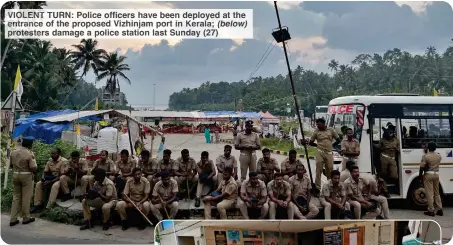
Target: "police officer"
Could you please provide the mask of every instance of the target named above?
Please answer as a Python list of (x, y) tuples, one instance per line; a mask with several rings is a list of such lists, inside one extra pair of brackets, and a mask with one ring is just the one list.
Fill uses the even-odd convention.
[(163, 157), (162, 159), (158, 161), (157, 170), (158, 172), (162, 172), (163, 171), (168, 172), (171, 177), (175, 176), (175, 173), (178, 168), (175, 161), (171, 157), (172, 152), (168, 149), (165, 149), (163, 152)]
[(199, 207), (200, 205), (200, 200), (202, 193), (204, 185), (214, 185), (214, 182), (216, 174), (215, 167), (213, 161), (209, 159), (209, 154), (206, 150), (201, 153), (201, 160), (197, 163), (198, 181), (197, 188), (196, 192), (195, 207)]
[(315, 205), (310, 203), (311, 199), (311, 193), (312, 185), (310, 179), (305, 175), (306, 171), (305, 166), (301, 164), (296, 166), (296, 174), (289, 178), (289, 182), (291, 186), (292, 195), (293, 201), (296, 207), (294, 213), (297, 218), (302, 219), (311, 219), (316, 217), (319, 213), (319, 209)]
[(46, 164), (44, 170), (42, 178), (38, 183), (36, 183), (35, 189), (34, 202), (34, 206), (31, 211), (31, 213), (37, 212), (42, 209), (44, 204), (43, 202), (43, 198), (47, 198), (49, 196), (43, 197), (44, 193), (48, 196), (53, 185), (57, 186), (53, 188), (59, 188), (59, 183), (57, 183), (61, 175), (64, 166), (68, 163), (67, 159), (61, 156), (61, 149), (55, 147), (51, 152), (51, 157)]
[(303, 165), (301, 161), (298, 159), (297, 158), (297, 154), (296, 150), (293, 149), (289, 151), (288, 156), (281, 164), (281, 170), (284, 177), (283, 177), (285, 181), (289, 181), (290, 177), (291, 177), (296, 173), (296, 169), (298, 165)]
[(33, 192), (33, 187), (34, 183), (33, 178), (33, 173), (36, 173), (37, 169), (37, 165), (34, 154), (31, 150), (33, 144), (34, 138), (30, 136), (23, 138), (21, 147), (19, 147), (12, 152), (10, 158), (10, 162), (12, 166), (13, 174), (12, 179), (14, 188), (13, 191), (13, 199), (11, 209), (10, 226), (14, 226), (19, 223), (18, 216), (21, 212), (23, 219), (22, 224), (28, 224), (36, 220), (30, 216), (30, 203)]
[[(126, 184), (123, 194), (123, 199), (116, 204), (116, 209), (121, 219), (122, 230), (126, 230), (129, 226), (127, 214), (126, 209), (134, 209), (136, 205), (144, 215), (148, 215), (150, 211), (150, 204), (148, 200), (150, 192), (150, 184), (148, 180), (144, 177), (142, 177), (142, 172), (140, 168), (134, 168), (132, 172), (133, 172), (133, 178), (129, 179)], [(138, 228), (141, 230), (145, 229), (146, 225), (145, 220), (142, 220)], [(132, 203), (133, 202), (135, 206)]]
[(346, 190), (342, 182), (340, 182), (340, 172), (337, 170), (333, 170), (331, 174), (331, 179), (327, 183), (323, 185), (321, 193), (325, 200), (323, 204), (324, 208), (325, 219), (331, 219), (332, 211), (338, 212), (343, 209), (350, 210), (350, 205), (346, 201), (347, 199)]
[(361, 215), (363, 209), (367, 210), (367, 214), (362, 217), (364, 219), (372, 219), (376, 217), (380, 214), (380, 209), (371, 202), (369, 200), (365, 199), (363, 194), (365, 189), (368, 184), (365, 179), (360, 178), (360, 174), (358, 166), (352, 166), (351, 177), (347, 179), (344, 183), (346, 190), (346, 192), (349, 198), (349, 204), (353, 207), (355, 216), (357, 219), (361, 219)]
[(442, 204), (440, 196), (439, 187), (439, 166), (442, 159), (441, 155), (436, 152), (436, 145), (434, 142), (430, 142), (427, 147), (428, 151), (424, 157), (420, 165), (420, 171), (419, 176), (424, 186), (426, 193), (428, 201), (428, 211), (423, 214), (434, 217), (436, 215), (443, 216)]
[(263, 157), (258, 160), (257, 169), (258, 175), (259, 173), (258, 178), (263, 181), (266, 184), (275, 178), (273, 176), (275, 172), (280, 172), (280, 169), (278, 165), (279, 165), (276, 159), (271, 157), (271, 153), (269, 149), (265, 147), (262, 151)]
[(247, 171), (256, 171), (256, 160), (257, 160), (256, 156), (255, 151), (261, 149), (261, 146), (258, 134), (253, 132), (253, 121), (250, 120), (245, 123), (245, 131), (237, 135), (235, 142), (235, 149), (240, 150), (240, 155), (239, 159), (241, 171), (241, 181), (245, 180), (247, 175)]
[(396, 157), (400, 150), (399, 141), (395, 136), (393, 128), (389, 126), (383, 133), (383, 137), (380, 141), (379, 144), (375, 145), (381, 152), (380, 158), (381, 166), (380, 177), (386, 177), (396, 182), (398, 179)]
[(227, 219), (226, 211), (234, 207), (236, 203), (238, 194), (238, 188), (236, 182), (232, 176), (233, 172), (232, 168), (226, 167), (223, 174), (223, 180), (219, 186), (211, 195), (207, 196), (203, 199), (204, 205), (205, 219), (212, 219), (211, 214), (211, 206), (213, 203), (217, 203), (216, 207), (220, 215), (220, 219)]
[(296, 207), (292, 201), (291, 188), (290, 184), (286, 181), (284, 181), (281, 173), (274, 173), (274, 180), (270, 181), (267, 186), (268, 196), (269, 194), (269, 215), (270, 219), (275, 220), (276, 216), (277, 206), (288, 210), (287, 211), (288, 219), (293, 219), (294, 215), (294, 211)]
[(109, 223), (108, 223), (112, 209), (116, 208), (117, 196), (117, 192), (114, 183), (108, 178), (104, 169), (100, 168), (93, 169), (94, 178), (95, 182), (92, 189), (86, 194), (82, 202), (84, 221), (83, 225), (80, 228), (80, 230), (84, 230), (89, 229), (92, 227), (90, 220), (91, 220), (91, 211), (90, 207), (102, 210), (102, 216), (103, 230), (108, 230), (110, 227)]
[[(103, 149), (100, 153), (100, 158), (94, 162), (93, 166), (93, 170), (97, 168), (101, 168), (105, 170), (106, 174), (106, 177), (112, 181), (114, 181), (116, 172), (117, 172), (115, 163), (110, 159), (108, 157), (108, 151), (104, 150)], [(94, 184), (95, 180), (94, 175), (90, 175), (88, 178), (90, 188), (92, 188)], [(82, 193), (85, 194), (87, 193), (87, 186), (82, 184)]]
[(267, 190), (266, 186), (264, 182), (258, 178), (258, 174), (255, 172), (249, 172), (249, 179), (244, 181), (242, 184), (240, 192), (240, 199), (238, 199), (238, 206), (242, 214), (245, 219), (249, 219), (248, 210), (249, 208), (260, 211), (260, 219), (264, 219), (267, 216), (269, 209), (267, 194)]
[(173, 179), (167, 171), (163, 171), (159, 173), (161, 180), (157, 182), (153, 190), (150, 208), (152, 213), (159, 221), (164, 220), (162, 215), (161, 210), (164, 210), (168, 219), (174, 219), (177, 213), (179, 208), (179, 204), (177, 200), (178, 186), (177, 182)]
[[(309, 141), (308, 144), (317, 148), (316, 161), (316, 176), (315, 180), (316, 186), (321, 191), (321, 175), (324, 167), (326, 171), (326, 175), (327, 179), (331, 178), (330, 174), (333, 169), (333, 154), (332, 152), (333, 148), (332, 143), (334, 139), (336, 140), (335, 144), (339, 144), (340, 142), (339, 136), (335, 129), (326, 127), (324, 118), (320, 118), (316, 120), (317, 129), (314, 132)], [(302, 143), (306, 145), (306, 140), (302, 138)]]
[(157, 162), (155, 159), (151, 159), (151, 155), (149, 151), (147, 150), (143, 150), (140, 154), (141, 157), (138, 164), (138, 167), (140, 167), (142, 171), (143, 176), (149, 181), (151, 185), (151, 190), (153, 187), (157, 181), (155, 181), (155, 176), (157, 173)]
[(124, 191), (125, 185), (128, 180), (134, 178), (132, 177), (133, 175), (132, 170), (136, 167), (137, 163), (137, 161), (133, 158), (129, 156), (129, 154), (128, 150), (124, 149), (120, 152), (120, 158), (116, 163), (116, 169), (118, 170), (116, 178), (116, 187), (119, 194), (120, 194)]
[(238, 180), (237, 165), (237, 161), (235, 157), (231, 155), (232, 147), (231, 145), (225, 145), (224, 148), (224, 154), (219, 156), (216, 160), (216, 165), (218, 172), (218, 173), (215, 177), (215, 181), (217, 184), (217, 188), (223, 179), (223, 175), (224, 169), (226, 167), (231, 167), (233, 170), (233, 175), (239, 187), (240, 185), (240, 181)]
[[(191, 157), (188, 149), (184, 149), (181, 151), (181, 155), (182, 156), (177, 159), (175, 164), (177, 169), (176, 168), (175, 175), (176, 175), (175, 179), (178, 183), (179, 187), (188, 185), (187, 186), (188, 189), (187, 192), (192, 193), (192, 189), (196, 187), (196, 185), (198, 182), (196, 167), (196, 161)], [(182, 188), (185, 189), (187, 188)]]
[(357, 164), (357, 159), (360, 154), (360, 142), (356, 139), (354, 137), (354, 132), (352, 128), (348, 128), (346, 138), (342, 140), (341, 145), (341, 153), (343, 157), (342, 164), (342, 169), (345, 169), (346, 162), (349, 161), (353, 161)]

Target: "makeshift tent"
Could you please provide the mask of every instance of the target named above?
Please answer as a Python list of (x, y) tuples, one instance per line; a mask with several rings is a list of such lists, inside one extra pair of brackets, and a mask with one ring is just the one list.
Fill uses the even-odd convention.
[(280, 123), (280, 119), (277, 117), (273, 115), (269, 112), (267, 110), (267, 112), (262, 114), (262, 123), (265, 124), (278, 124)]
[[(43, 141), (44, 143), (51, 144), (55, 142), (55, 140), (61, 138), (62, 132), (69, 129), (71, 125), (71, 121), (74, 120), (74, 115), (80, 112), (73, 110), (62, 110), (58, 111), (50, 111), (39, 113), (33, 114), (26, 118), (16, 120), (16, 126), (14, 131), (13, 138), (15, 139), (22, 135), (23, 136), (33, 136), (37, 139)], [(100, 118), (92, 114), (88, 115), (84, 113), (78, 120), (100, 120)], [(60, 120), (55, 120), (56, 118), (60, 118)]]

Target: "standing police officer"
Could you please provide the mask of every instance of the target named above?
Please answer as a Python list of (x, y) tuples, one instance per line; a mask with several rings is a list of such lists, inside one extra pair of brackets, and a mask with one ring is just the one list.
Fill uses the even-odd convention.
[(30, 216), (30, 204), (33, 193), (33, 188), (34, 184), (33, 175), (37, 170), (37, 165), (34, 154), (31, 150), (34, 139), (32, 136), (23, 138), (22, 146), (12, 152), (10, 157), (10, 161), (13, 171), (13, 175), (12, 179), (14, 188), (13, 193), (13, 198), (11, 210), (11, 215), (10, 226), (14, 226), (18, 224), (18, 215), (21, 211), (23, 219), (23, 224), (28, 224), (36, 220)]
[(428, 211), (423, 214), (430, 216), (435, 216), (435, 214), (441, 216), (443, 215), (442, 204), (439, 191), (439, 166), (442, 158), (439, 153), (435, 152), (436, 148), (436, 144), (434, 142), (430, 142), (427, 147), (429, 152), (425, 154), (420, 165), (420, 172), (419, 176), (424, 185), (428, 201)]

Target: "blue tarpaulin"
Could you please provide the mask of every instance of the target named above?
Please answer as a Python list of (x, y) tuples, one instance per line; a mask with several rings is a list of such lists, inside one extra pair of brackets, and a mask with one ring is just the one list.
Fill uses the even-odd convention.
[[(62, 132), (70, 128), (71, 122), (55, 122), (55, 123), (43, 121), (43, 119), (51, 117), (74, 113), (78, 111), (68, 109), (68, 110), (53, 111), (49, 111), (40, 113), (33, 114), (26, 118), (17, 119), (13, 137), (15, 139), (22, 135), (23, 136), (32, 136), (39, 140), (43, 141), (44, 143), (51, 144), (55, 142), (55, 140), (61, 138)], [(91, 117), (82, 118), (80, 119), (89, 120), (99, 120), (99, 118), (95, 116), (89, 116)]]

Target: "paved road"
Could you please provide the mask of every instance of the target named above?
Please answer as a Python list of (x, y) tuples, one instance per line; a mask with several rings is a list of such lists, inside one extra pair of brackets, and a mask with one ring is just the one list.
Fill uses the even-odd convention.
[(13, 227), (9, 227), (9, 216), (2, 214), (1, 217), (1, 237), (4, 242), (8, 244), (152, 244), (153, 238), (153, 229), (149, 228), (144, 231), (139, 231), (133, 228), (123, 232), (119, 227), (115, 227), (106, 232), (102, 231), (101, 227), (96, 227), (90, 230), (80, 232), (79, 227), (75, 226), (51, 222), (39, 219), (32, 223), (27, 225), (19, 224)]
[[(188, 149), (192, 157), (199, 161), (202, 150), (203, 151), (208, 151), (212, 160), (216, 159), (219, 155), (223, 154), (223, 148), (225, 144), (221, 143), (215, 144), (209, 144), (205, 143), (204, 135), (200, 134), (195, 135), (187, 134), (170, 134), (166, 136), (166, 148), (172, 150), (172, 158), (175, 159), (180, 156), (180, 151), (183, 149)], [(425, 216), (421, 211), (410, 210), (402, 208), (400, 202), (391, 202), (391, 217), (395, 219), (429, 219), (429, 216)], [(442, 217), (436, 215), (435, 220), (441, 225), (443, 232), (443, 236), (445, 239), (449, 239), (453, 237), (453, 207), (450, 205), (449, 207), (445, 207), (444, 210), (445, 215)], [(160, 142), (160, 137), (157, 137), (153, 145), (154, 152), (152, 156), (155, 156)], [(283, 161), (286, 157), (281, 155), (273, 154), (273, 157), (279, 162)], [(233, 138), (231, 135), (224, 134), (220, 136), (225, 139)], [(239, 151), (233, 150), (232, 154), (238, 159), (239, 155)], [(315, 167), (312, 162), (312, 172), (315, 173)], [(257, 152), (257, 157), (262, 157), (261, 152)], [(304, 159), (303, 162), (306, 166), (306, 162)]]

